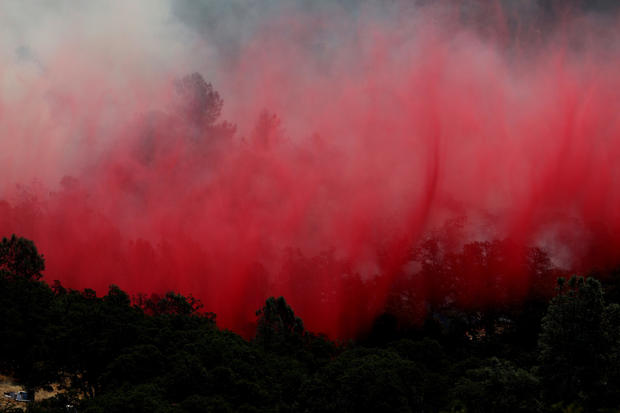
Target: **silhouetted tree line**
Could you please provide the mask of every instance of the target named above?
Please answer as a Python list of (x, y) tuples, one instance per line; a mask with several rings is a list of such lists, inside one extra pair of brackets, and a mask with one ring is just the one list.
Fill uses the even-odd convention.
[(337, 343), (305, 330), (303, 322), (282, 298), (269, 298), (257, 313), (257, 332), (251, 341), (217, 327), (214, 314), (203, 312), (197, 300), (174, 293), (131, 298), (115, 285), (103, 296), (97, 296), (93, 290), (73, 291), (56, 282), (50, 286), (40, 280), (45, 263), (32, 242), (15, 236), (0, 243), (0, 373), (8, 374), (30, 391), (47, 388), (54, 383), (63, 390), (55, 397), (28, 404), (31, 412), (64, 412), (70, 404), (80, 412), (344, 412), (540, 412), (617, 411), (620, 405), (620, 310), (617, 273), (607, 274), (604, 285), (594, 277), (559, 278), (555, 295), (550, 301), (539, 296), (524, 300), (518, 307), (466, 311), (446, 305), (429, 312), (422, 326), (402, 326), (394, 314), (386, 313), (377, 318), (370, 332), (354, 342)]

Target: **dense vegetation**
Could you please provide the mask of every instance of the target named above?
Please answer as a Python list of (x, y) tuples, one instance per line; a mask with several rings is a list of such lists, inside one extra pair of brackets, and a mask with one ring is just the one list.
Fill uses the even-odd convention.
[(214, 314), (203, 312), (198, 301), (174, 293), (158, 296), (131, 298), (115, 285), (101, 298), (93, 290), (72, 291), (55, 282), (51, 286), (39, 280), (45, 264), (32, 242), (15, 236), (0, 242), (0, 372), (11, 375), (26, 388), (34, 390), (61, 383), (64, 390), (53, 399), (39, 400), (29, 406), (32, 412), (63, 412), (70, 403), (82, 412), (173, 412), (284, 411), (496, 412), (606, 411), (620, 406), (620, 307), (615, 274), (606, 275), (604, 285), (592, 277), (559, 279), (556, 295), (549, 301), (539, 297), (505, 309), (466, 312), (452, 307), (430, 312), (423, 325), (404, 328), (391, 313), (378, 317), (369, 333), (355, 342), (338, 343), (305, 331), (303, 323), (282, 298), (270, 298), (258, 312), (256, 336), (249, 341), (232, 332), (217, 328)]

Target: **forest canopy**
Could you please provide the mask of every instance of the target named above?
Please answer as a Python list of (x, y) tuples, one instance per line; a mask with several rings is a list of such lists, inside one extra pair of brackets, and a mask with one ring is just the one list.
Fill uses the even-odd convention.
[(511, 307), (459, 308), (456, 302), (431, 309), (419, 325), (400, 324), (398, 315), (387, 311), (375, 320), (371, 329), (353, 341), (338, 342), (308, 331), (284, 298), (269, 298), (256, 313), (255, 333), (249, 340), (216, 325), (216, 314), (206, 312), (195, 299), (171, 292), (164, 295), (139, 295), (132, 297), (114, 285), (103, 296), (90, 289), (80, 291), (64, 288), (58, 281), (49, 285), (33, 275), (33, 268), (40, 269), (43, 261), (32, 242), (19, 237), (3, 238), (0, 262), (13, 262), (0, 268), (0, 305), (1, 323), (0, 373), (8, 375), (31, 393), (54, 386), (57, 395), (28, 404), (31, 412), (62, 412), (68, 404), (82, 412), (298, 411), (529, 412), (593, 411), (620, 407), (620, 341), (617, 327), (620, 320), (619, 273), (604, 274), (602, 282), (592, 277), (559, 278), (552, 298), (533, 296)]

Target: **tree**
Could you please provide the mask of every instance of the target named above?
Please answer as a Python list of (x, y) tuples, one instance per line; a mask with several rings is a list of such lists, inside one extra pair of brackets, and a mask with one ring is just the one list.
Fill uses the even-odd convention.
[(300, 411), (315, 412), (416, 412), (423, 411), (423, 396), (418, 389), (423, 381), (421, 372), (414, 362), (400, 358), (396, 352), (386, 350), (358, 348), (344, 352), (303, 385), (300, 396)]
[(101, 389), (103, 376), (111, 363), (128, 348), (135, 346), (144, 323), (144, 313), (131, 305), (128, 295), (112, 284), (107, 295), (101, 298), (97, 297), (95, 291), (91, 290), (62, 292), (55, 297), (54, 314), (56, 330), (51, 334), (55, 339), (56, 358), (61, 365), (64, 372), (69, 379), (71, 388), (91, 398), (95, 397)]
[(572, 277), (567, 283), (561, 277), (558, 281), (558, 295), (551, 300), (547, 313), (542, 320), (542, 329), (539, 339), (539, 371), (547, 399), (552, 402), (569, 402), (598, 403), (596, 397), (605, 386), (604, 374), (605, 366), (606, 341), (602, 323), (605, 305), (601, 283), (593, 278)]
[(540, 410), (541, 406), (539, 398), (539, 382), (537, 378), (526, 370), (517, 367), (509, 361), (496, 358), (492, 358), (485, 361), (481, 367), (468, 370), (465, 375), (457, 382), (454, 391), (458, 403), (463, 403), (467, 408), (467, 412), (474, 412), (489, 413), (496, 412), (500, 413), (509, 412), (535, 412)]
[(609, 405), (617, 407), (620, 406), (620, 313), (620, 304), (612, 303), (606, 307), (602, 317), (602, 328), (607, 348), (607, 352), (603, 355), (606, 368), (606, 375), (605, 380), (607, 393), (605, 398)]
[(275, 114), (265, 110), (261, 112), (257, 121), (252, 135), (254, 144), (263, 149), (268, 149), (280, 142), (283, 138), (282, 123), (279, 117)]
[(134, 301), (137, 307), (141, 308), (147, 315), (184, 315), (188, 316), (193, 315), (198, 315), (215, 320), (215, 315), (211, 313), (198, 313), (204, 307), (200, 301), (191, 296), (186, 297), (178, 293), (170, 291), (164, 295), (152, 294), (149, 299), (142, 295), (135, 296)]
[(12, 234), (11, 239), (3, 238), (0, 244), (0, 272), (9, 278), (23, 277), (27, 279), (38, 280), (42, 277), (42, 272), (45, 268), (43, 255), (39, 255), (36, 247), (32, 241)]
[(180, 110), (190, 122), (197, 126), (209, 126), (213, 125), (220, 115), (223, 105), (223, 101), (218, 92), (214, 90), (213, 86), (205, 81), (201, 74), (197, 73), (192, 73), (175, 82), (176, 91), (180, 99)]
[(51, 352), (49, 330), (51, 322), (50, 312), (53, 300), (53, 293), (47, 284), (40, 281), (44, 267), (43, 257), (39, 255), (32, 241), (14, 235), (9, 239), (3, 238), (0, 244), (0, 321), (0, 369), (11, 374), (34, 396), (35, 390), (45, 386), (57, 379), (58, 371), (50, 354)]
[(283, 297), (276, 298), (271, 297), (266, 300), (264, 307), (256, 312), (258, 318), (257, 332), (255, 342), (262, 346), (267, 350), (290, 352), (293, 347), (299, 347), (303, 342), (305, 332), (302, 320), (294, 314), (292, 308), (288, 305)]

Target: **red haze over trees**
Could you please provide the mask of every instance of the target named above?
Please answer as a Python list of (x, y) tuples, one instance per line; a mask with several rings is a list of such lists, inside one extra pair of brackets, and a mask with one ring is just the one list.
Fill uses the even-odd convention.
[(368, 11), (353, 16), (283, 13), (254, 29), (252, 42), (242, 43), (234, 60), (202, 62), (209, 39), (158, 49), (154, 40), (133, 28), (118, 29), (127, 37), (121, 45), (82, 26), (71, 27), (83, 37), (59, 31), (48, 44), (32, 42), (38, 65), (8, 53), (0, 54), (0, 235), (15, 233), (34, 240), (46, 258), (45, 280), (58, 279), (73, 288), (94, 287), (103, 292), (113, 283), (130, 292), (163, 292), (172, 289), (201, 298), (206, 310), (217, 313), (220, 325), (244, 331), (267, 296), (285, 296), (310, 329), (342, 337), (354, 335), (394, 300), (404, 300), (405, 317), (416, 318), (448, 298), (462, 306), (491, 305), (520, 299), (531, 293), (537, 279), (555, 277), (553, 267), (584, 270), (614, 266), (620, 257), (620, 165), (619, 26), (608, 23), (604, 35), (590, 19), (570, 19), (542, 40), (532, 30), (496, 41), (436, 10), (418, 9), (414, 14), (387, 19)]

